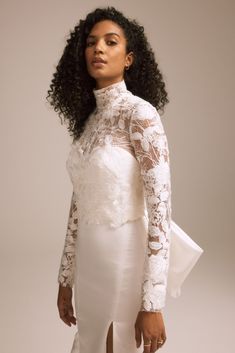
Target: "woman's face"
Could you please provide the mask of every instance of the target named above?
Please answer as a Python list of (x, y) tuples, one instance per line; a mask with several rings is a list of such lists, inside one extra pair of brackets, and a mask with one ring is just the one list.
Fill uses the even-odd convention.
[[(121, 81), (123, 78), (125, 66), (130, 66), (133, 61), (133, 52), (126, 54), (126, 40), (122, 28), (114, 22), (110, 20), (102, 20), (94, 25), (87, 38), (86, 42), (85, 55), (88, 74), (96, 80), (96, 89), (102, 88), (114, 83)], [(95, 63), (93, 59), (102, 59), (105, 63)]]

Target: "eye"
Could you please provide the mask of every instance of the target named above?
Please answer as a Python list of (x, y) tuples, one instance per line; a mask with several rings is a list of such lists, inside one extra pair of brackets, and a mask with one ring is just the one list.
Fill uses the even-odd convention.
[[(107, 40), (108, 45), (115, 45), (118, 43), (112, 40)], [(94, 41), (88, 41), (86, 44), (87, 47), (89, 47), (95, 43)]]
[(93, 44), (95, 42), (87, 42), (86, 45), (87, 47)]
[(106, 42), (111, 43), (111, 45), (113, 45), (118, 44), (114, 41), (110, 40)]

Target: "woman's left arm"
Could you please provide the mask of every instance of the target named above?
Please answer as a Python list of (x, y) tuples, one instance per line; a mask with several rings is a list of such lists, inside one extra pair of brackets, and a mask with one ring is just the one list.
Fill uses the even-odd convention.
[(142, 303), (140, 311), (153, 312), (161, 311), (165, 304), (169, 260), (170, 238), (169, 240), (171, 216), (171, 192), (170, 169), (169, 152), (167, 138), (161, 120), (160, 116), (155, 107), (147, 102), (142, 102), (137, 104), (131, 115), (130, 122), (130, 140), (134, 149), (136, 157), (139, 163), (144, 186), (145, 197), (148, 214), (148, 246), (146, 254), (142, 287)]

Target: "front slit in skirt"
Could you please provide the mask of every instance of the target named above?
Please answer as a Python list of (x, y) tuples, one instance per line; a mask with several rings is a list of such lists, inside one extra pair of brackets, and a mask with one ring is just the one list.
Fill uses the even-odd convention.
[(133, 221), (129, 221), (114, 229), (107, 224), (87, 224), (79, 222), (76, 246), (75, 267), (74, 294), (75, 312), (77, 320), (77, 331), (75, 335), (71, 353), (106, 353), (106, 342), (109, 326), (113, 321), (113, 353), (139, 353), (143, 352), (143, 339), (141, 345), (137, 350), (135, 338), (135, 321), (141, 305), (141, 287), (142, 283), (145, 254), (147, 250), (147, 220), (145, 215)]

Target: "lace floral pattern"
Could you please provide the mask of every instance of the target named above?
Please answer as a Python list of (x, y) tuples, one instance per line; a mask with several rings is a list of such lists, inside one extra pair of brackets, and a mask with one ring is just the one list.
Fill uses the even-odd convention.
[(65, 239), (64, 248), (62, 254), (61, 260), (58, 277), (58, 281), (63, 287), (68, 286), (73, 287), (74, 281), (75, 258), (75, 244), (77, 236), (77, 230), (78, 220), (77, 207), (74, 192), (72, 195), (70, 209), (68, 222), (67, 227), (67, 231)]
[(169, 266), (169, 251), (170, 241), (169, 237), (171, 218), (171, 194), (170, 171), (169, 152), (167, 140), (160, 117), (155, 108), (146, 102), (146, 105), (138, 106), (133, 112), (130, 125), (130, 138), (134, 148), (136, 156), (139, 162), (143, 180), (148, 214), (148, 244), (145, 262), (144, 273), (144, 277), (142, 289), (142, 302), (141, 311), (159, 311), (164, 307), (165, 303), (168, 270)]
[(128, 152), (125, 149), (115, 146), (105, 138), (105, 143), (102, 147), (93, 149), (86, 157), (78, 146), (73, 147), (67, 162), (67, 166), (78, 202), (79, 223), (94, 224), (109, 224), (110, 227), (119, 227), (126, 222), (140, 218), (145, 212), (143, 184), (137, 160)]
[[(68, 226), (58, 279), (63, 286), (72, 286), (74, 281), (75, 244), (77, 235), (77, 226), (79, 218), (83, 221), (97, 223), (105, 222), (115, 227), (119, 226), (128, 220), (135, 219), (145, 214), (148, 220), (148, 232), (142, 288), (142, 302), (140, 310), (145, 311), (159, 311), (164, 307), (165, 303), (169, 257), (171, 210), (171, 193), (169, 153), (167, 139), (160, 117), (156, 109), (148, 102), (134, 95), (126, 87), (124, 80), (101, 89), (94, 91), (96, 102), (96, 109), (87, 119), (85, 129), (79, 140), (73, 142), (67, 163), (67, 167), (72, 181), (74, 190), (72, 199)], [(91, 191), (92, 197), (88, 196)], [(118, 161), (121, 155), (122, 160)]]

